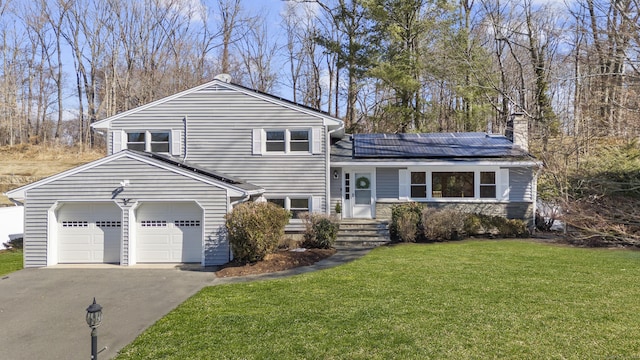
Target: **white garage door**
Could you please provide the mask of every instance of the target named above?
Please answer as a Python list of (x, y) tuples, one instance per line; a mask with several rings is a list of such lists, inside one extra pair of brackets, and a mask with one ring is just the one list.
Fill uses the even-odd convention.
[(202, 209), (193, 202), (183, 203), (150, 202), (141, 204), (136, 213), (136, 220), (137, 226), (136, 235), (137, 263), (160, 263), (164, 262), (175, 263), (201, 262), (202, 254)]
[(97, 204), (79, 203), (68, 203), (62, 205), (58, 212), (58, 263), (120, 263), (121, 217), (121, 211), (118, 206), (112, 203)]

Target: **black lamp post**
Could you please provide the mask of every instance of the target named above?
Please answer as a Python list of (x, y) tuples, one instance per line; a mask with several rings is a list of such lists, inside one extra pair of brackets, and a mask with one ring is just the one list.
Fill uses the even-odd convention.
[(93, 302), (87, 309), (86, 320), (87, 324), (91, 327), (91, 360), (97, 360), (97, 327), (101, 324), (102, 318), (102, 306), (96, 303), (95, 296)]

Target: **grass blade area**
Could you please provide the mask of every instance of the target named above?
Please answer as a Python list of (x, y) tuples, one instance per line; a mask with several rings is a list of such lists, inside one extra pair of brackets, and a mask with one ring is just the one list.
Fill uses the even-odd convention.
[(365, 257), (340, 267), (279, 280), (209, 287), (204, 289), (159, 321), (123, 350), (118, 359), (160, 358), (181, 359), (365, 359), (557, 358), (568, 359), (640, 357), (640, 252), (624, 250), (582, 249), (531, 242), (501, 240), (497, 241), (472, 241), (438, 244), (414, 244), (378, 248)]
[(22, 250), (16, 251), (12, 251), (2, 250), (0, 253), (0, 276), (19, 270), (23, 268), (23, 254)]

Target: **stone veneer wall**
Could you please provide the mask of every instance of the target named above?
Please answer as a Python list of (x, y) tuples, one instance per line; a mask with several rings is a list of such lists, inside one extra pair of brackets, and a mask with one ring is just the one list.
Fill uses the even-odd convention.
[[(467, 202), (463, 203), (428, 202), (424, 204), (428, 207), (442, 209), (446, 208), (453, 209), (468, 213), (479, 213), (489, 215), (503, 216), (512, 219), (519, 219), (524, 220), (531, 225), (533, 222), (533, 204), (528, 202), (506, 203), (486, 203), (482, 202), (472, 203)], [(391, 220), (391, 207), (402, 202), (376, 202), (376, 218), (382, 220)]]

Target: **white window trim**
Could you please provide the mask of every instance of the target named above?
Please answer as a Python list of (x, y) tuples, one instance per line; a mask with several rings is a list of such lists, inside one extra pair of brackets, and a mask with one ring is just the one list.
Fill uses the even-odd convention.
[[(289, 128), (274, 128), (252, 129), (252, 151), (253, 155), (261, 155), (276, 156), (285, 155), (290, 156), (316, 154), (322, 154), (322, 128), (316, 127), (291, 127)], [(291, 151), (291, 131), (306, 131), (308, 134), (309, 147), (307, 151)], [(285, 151), (267, 151), (267, 138), (266, 133), (271, 131), (276, 132), (284, 132)]]
[[(316, 196), (312, 196), (307, 194), (295, 194), (281, 195), (272, 194), (268, 195), (264, 195), (267, 200), (272, 199), (284, 199), (284, 203), (286, 211), (291, 211), (291, 199), (307, 199), (308, 203), (308, 212), (320, 212), (321, 198)], [(290, 221), (295, 222), (301, 222), (301, 219), (292, 218)]]
[(112, 133), (112, 139), (113, 153), (114, 153), (127, 148), (128, 140), (128, 133), (145, 133), (145, 152), (151, 152), (151, 133), (168, 133), (169, 137), (168, 141), (169, 151), (167, 152), (159, 152), (163, 154), (180, 155), (181, 134), (181, 130), (167, 129), (134, 130), (131, 129), (127, 130), (117, 130)]
[[(478, 187), (477, 197), (481, 199), (498, 199), (500, 195), (499, 190), (498, 183), (500, 176), (500, 172), (498, 171), (489, 171), (481, 170), (477, 172), (476, 172), (475, 176), (477, 180), (477, 189)], [(495, 192), (496, 196), (492, 198), (487, 197), (483, 198), (480, 193), (482, 188), (482, 186), (492, 186), (495, 188)], [(494, 183), (482, 183), (481, 180), (482, 176), (480, 174), (484, 172), (493, 172), (494, 174)]]
[[(485, 202), (508, 202), (509, 198), (509, 176), (508, 178), (509, 169), (503, 169), (497, 166), (477, 167), (451, 166), (431, 166), (429, 167), (408, 167), (406, 170), (402, 169), (399, 173), (399, 198), (411, 201), (426, 202), (462, 202), (476, 202), (480, 201)], [(449, 197), (432, 197), (432, 191), (433, 187), (432, 182), (432, 174), (435, 172), (474, 172), (474, 196), (465, 198)], [(495, 172), (496, 198), (484, 198), (480, 197), (480, 172)], [(425, 172), (427, 185), (426, 198), (411, 198), (411, 172)]]

